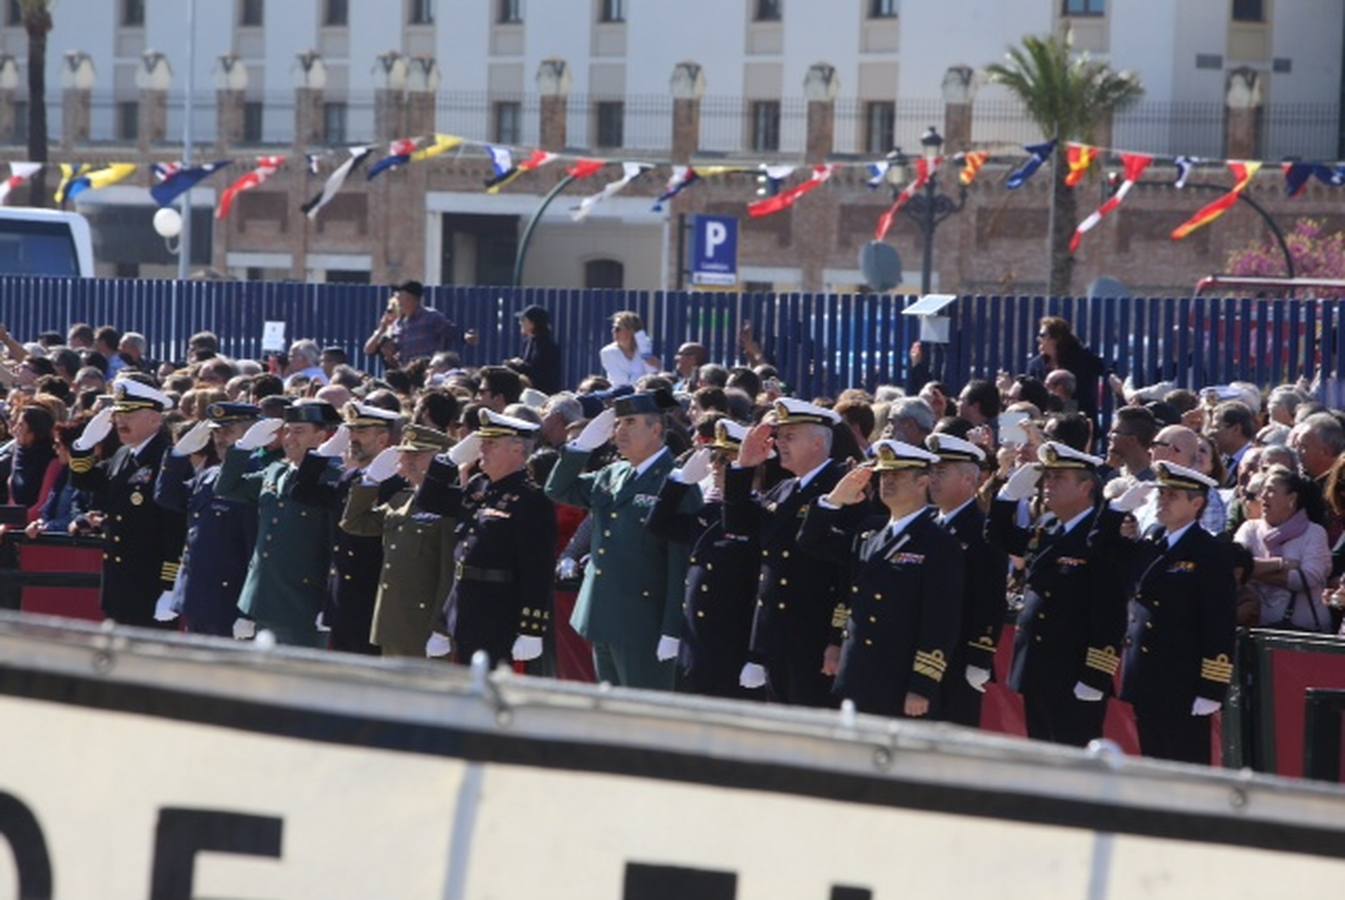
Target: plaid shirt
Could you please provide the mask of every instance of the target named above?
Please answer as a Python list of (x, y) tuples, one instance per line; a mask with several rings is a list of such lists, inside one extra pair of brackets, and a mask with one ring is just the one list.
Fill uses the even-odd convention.
[(417, 358), (430, 356), (442, 350), (462, 350), (462, 337), (458, 326), (450, 321), (441, 313), (431, 308), (422, 307), (409, 318), (398, 320), (391, 329), (390, 336), (397, 348), (400, 364), (404, 365)]

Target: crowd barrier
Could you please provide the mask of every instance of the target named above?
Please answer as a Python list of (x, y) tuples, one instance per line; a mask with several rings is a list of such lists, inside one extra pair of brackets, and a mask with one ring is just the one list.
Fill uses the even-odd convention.
[[(1322, 759), (1341, 745), (1339, 718), (1345, 694), (1345, 640), (1332, 636), (1254, 629), (1240, 631), (1234, 681), (1224, 711), (1213, 717), (1212, 758), (1215, 764), (1293, 776), (1313, 774), (1307, 761), (1315, 754)], [(102, 545), (97, 539), (45, 536), (35, 541), (18, 541), (19, 570), (0, 571), (0, 581), (19, 585), (21, 611), (99, 622), (102, 617), (98, 602)], [(986, 687), (981, 724), (985, 730), (1008, 735), (1027, 736), (1022, 698), (1006, 687), (1012, 655), (1014, 627), (1006, 625), (995, 656), (995, 681)], [(1133, 711), (1127, 703), (1111, 699), (1103, 733), (1129, 755), (1139, 755), (1139, 744)], [(1335, 744), (1324, 743), (1309, 732), (1330, 729), (1330, 715), (1336, 715)], [(1339, 759), (1322, 769), (1331, 780), (1339, 780)], [(1326, 710), (1312, 717), (1312, 697)], [(1118, 694), (1122, 672), (1115, 680)], [(1322, 746), (1314, 752), (1314, 739)]]
[[(670, 367), (677, 344), (694, 340), (706, 346), (713, 362), (739, 361), (739, 332), (748, 322), (790, 387), (803, 396), (835, 395), (845, 388), (905, 383), (910, 370), (907, 350), (920, 334), (920, 321), (901, 312), (918, 298), (895, 295), (803, 293), (673, 292), (442, 285), (428, 287), (426, 301), (480, 339), (463, 353), (470, 365), (500, 362), (521, 352), (516, 314), (531, 304), (541, 305), (551, 313), (568, 384), (599, 371), (599, 349), (611, 340), (609, 321), (614, 312), (630, 309), (643, 316), (657, 352)], [(1242, 380), (1266, 386), (1322, 373), (1329, 381), (1345, 376), (1345, 341), (1340, 340), (1345, 300), (1261, 298), (1099, 298), (966, 295), (951, 306), (949, 343), (928, 346), (933, 372), (956, 392), (971, 378), (993, 378), (1000, 369), (1020, 374), (1036, 351), (1037, 322), (1045, 314), (1069, 319), (1081, 339), (1121, 376), (1133, 375), (1138, 385), (1171, 379), (1188, 388)], [(50, 329), (64, 334), (71, 323), (109, 324), (146, 334), (155, 360), (184, 360), (189, 335), (204, 329), (217, 333), (225, 355), (260, 358), (264, 322), (284, 321), (286, 339), (308, 338), (345, 349), (353, 365), (376, 368), (362, 348), (385, 309), (389, 289), (380, 286), (273, 282), (142, 281), (115, 279), (60, 279), (0, 276), (0, 321), (24, 341)]]

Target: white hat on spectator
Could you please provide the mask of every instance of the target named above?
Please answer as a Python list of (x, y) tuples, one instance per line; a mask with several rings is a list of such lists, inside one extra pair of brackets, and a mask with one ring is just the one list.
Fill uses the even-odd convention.
[(532, 408), (539, 410), (545, 406), (548, 399), (548, 395), (537, 389), (530, 387), (523, 390), (520, 397), (521, 402)]

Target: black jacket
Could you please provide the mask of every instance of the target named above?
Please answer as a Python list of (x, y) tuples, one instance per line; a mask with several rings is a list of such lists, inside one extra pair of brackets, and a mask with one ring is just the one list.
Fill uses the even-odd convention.
[(550, 334), (525, 338), (523, 347), (522, 358), (525, 365), (524, 372), (532, 382), (534, 388), (547, 394), (557, 393), (564, 387), (561, 353), (556, 341)]
[(959, 543), (963, 552), (965, 571), (960, 635), (950, 661), (949, 670), (957, 678), (962, 678), (968, 664), (987, 670), (994, 674), (993, 662), (1006, 615), (1006, 586), (1008, 570), (1007, 553), (988, 543), (985, 537), (985, 516), (974, 497), (945, 527)]

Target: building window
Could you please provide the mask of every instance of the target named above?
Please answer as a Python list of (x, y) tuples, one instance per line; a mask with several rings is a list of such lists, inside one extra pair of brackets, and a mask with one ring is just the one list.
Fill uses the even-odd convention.
[(865, 149), (868, 154), (885, 154), (894, 149), (895, 111), (895, 101), (874, 101), (865, 104)]
[(119, 101), (117, 105), (117, 136), (120, 141), (137, 141), (139, 136), (139, 101)]
[(1232, 17), (1234, 21), (1259, 23), (1265, 21), (1263, 0), (1233, 0), (1232, 9)]
[(624, 103), (619, 101), (604, 101), (596, 104), (597, 131), (596, 136), (596, 146), (604, 148), (612, 148), (621, 147), (624, 142)]
[(898, 4), (898, 0), (870, 0), (870, 6), (869, 17), (875, 19), (897, 18), (898, 13), (897, 8)]
[(1068, 16), (1075, 16), (1079, 17), (1090, 16), (1101, 16), (1105, 14), (1105, 0), (1064, 0), (1063, 15)]
[(408, 21), (410, 25), (434, 25), (434, 0), (410, 0), (409, 16)]
[(498, 4), (497, 24), (517, 24), (522, 23), (523, 19), (521, 10), (522, 4), (522, 0), (497, 0)]
[(263, 0), (240, 0), (240, 8), (239, 25), (245, 27), (261, 27), (263, 23)]
[(751, 149), (757, 151), (766, 151), (773, 152), (779, 150), (780, 123), (780, 101), (752, 101), (751, 106)]
[(264, 104), (259, 101), (244, 102), (243, 111), (243, 134), (242, 139), (244, 143), (253, 144), (258, 144), (262, 142), (263, 134), (263, 116)]
[(625, 0), (601, 0), (601, 6), (600, 21), (604, 23), (624, 23), (626, 18), (625, 11)]
[(145, 11), (144, 0), (122, 0), (121, 15), (121, 26), (129, 28), (139, 28), (145, 25)]
[(774, 22), (781, 21), (783, 0), (755, 0), (755, 11), (754, 20), (760, 22)]
[(328, 27), (344, 27), (348, 26), (349, 11), (348, 6), (348, 0), (325, 0), (323, 24)]
[(20, 0), (8, 0), (6, 7), (6, 25), (11, 26), (18, 26), (22, 25), (22, 9), (20, 4)]
[(585, 288), (604, 289), (622, 289), (624, 285), (624, 265), (619, 261), (607, 259), (597, 259), (585, 263), (584, 272), (584, 284)]
[(521, 141), (521, 126), (522, 114), (521, 103), (516, 101), (503, 101), (494, 103), (494, 139), (496, 143), (510, 145), (518, 145)]
[(324, 140), (328, 145), (346, 144), (347, 124), (347, 104), (342, 102), (328, 102), (323, 105)]

